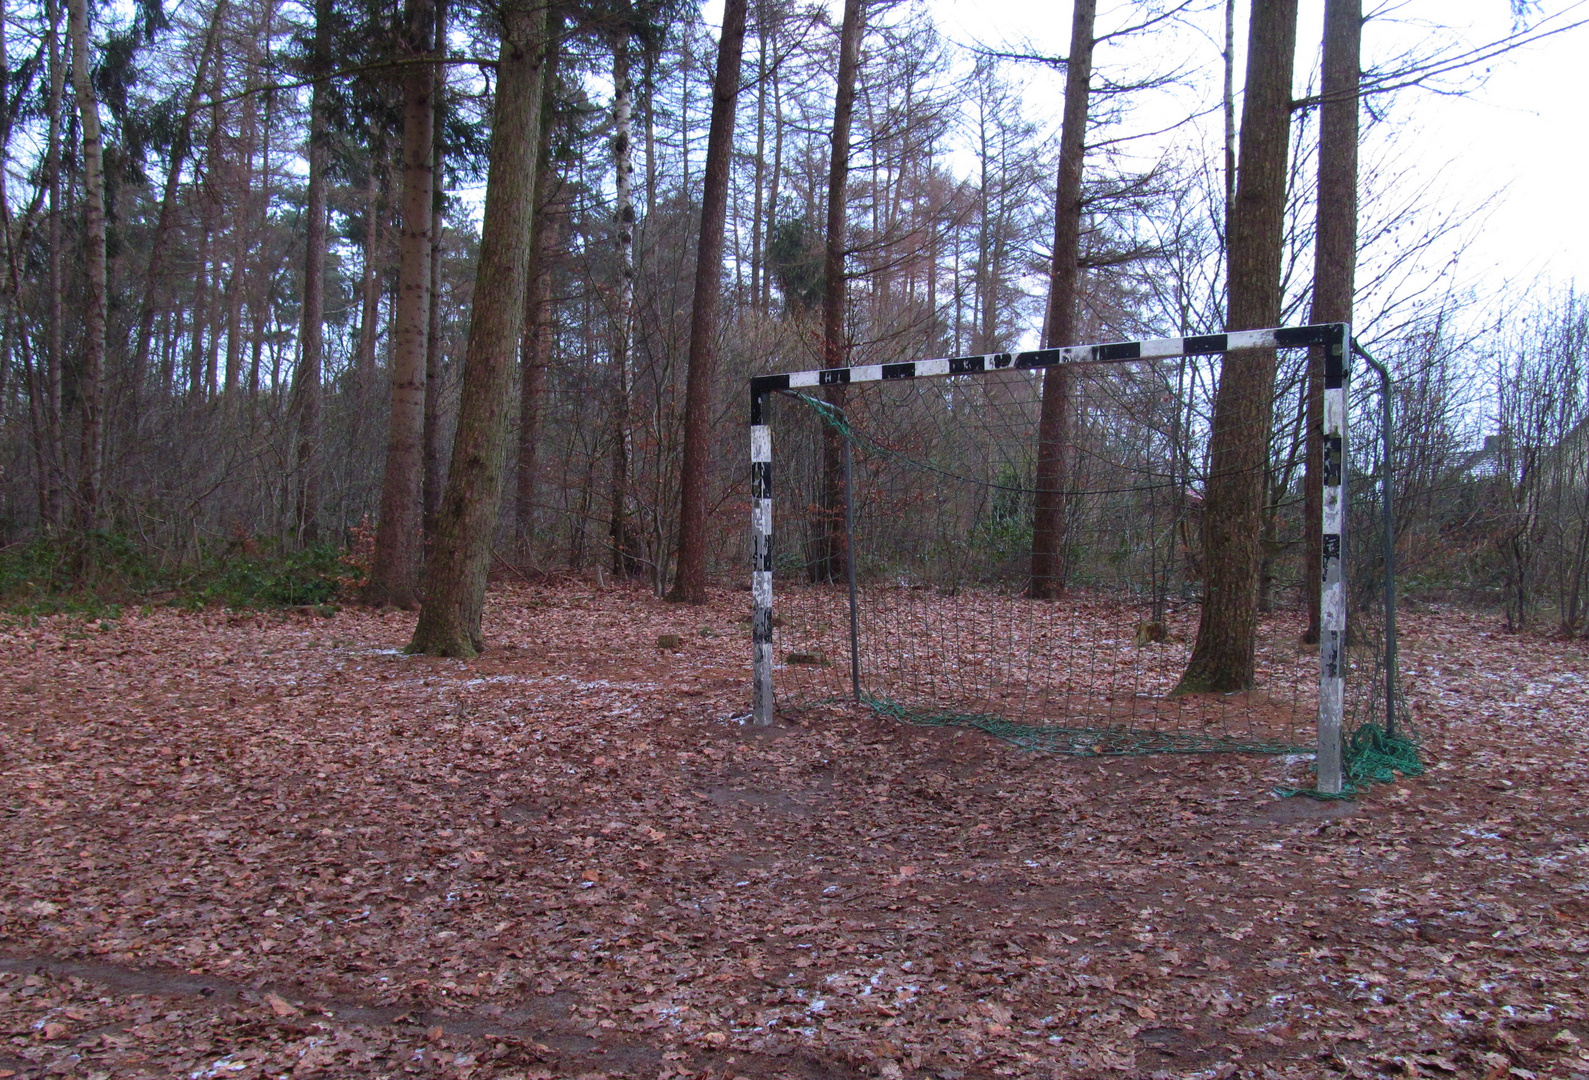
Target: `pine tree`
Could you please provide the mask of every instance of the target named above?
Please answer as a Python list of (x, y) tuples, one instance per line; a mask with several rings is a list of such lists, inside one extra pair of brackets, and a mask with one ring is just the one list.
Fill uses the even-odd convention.
[(549, 7), (527, 0), (509, 0), (501, 7), (501, 35), (482, 235), (455, 440), (447, 484), (438, 516), (436, 542), (424, 575), (424, 600), (409, 652), (458, 657), (475, 656), (483, 646), (481, 623), (493, 538), (499, 514), (509, 427), (512, 377), (523, 328), (544, 77), (547, 64)]
[[(1181, 692), (1232, 692), (1248, 688), (1253, 681), (1264, 469), (1269, 442), (1275, 369), (1274, 349), (1226, 353), (1221, 369), (1210, 430), (1209, 471), (1203, 510), (1203, 598), (1198, 631), (1191, 658), (1178, 686)], [(1297, 9), (1295, 0), (1276, 0), (1252, 5), (1235, 202), (1230, 217), (1227, 329), (1239, 330), (1273, 326), (1280, 320), (1281, 263)]]
[(717, 59), (701, 213), (687, 373), (679, 541), (676, 578), (668, 599), (697, 604), (706, 603), (705, 540), (713, 389), (716, 373), (716, 341), (733, 133), (747, 14), (747, 0), (726, 0)]

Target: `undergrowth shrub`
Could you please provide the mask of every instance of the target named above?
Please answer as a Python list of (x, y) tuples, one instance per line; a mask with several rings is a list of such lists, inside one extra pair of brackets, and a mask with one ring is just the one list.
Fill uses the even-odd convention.
[(349, 552), (326, 543), (301, 549), (282, 550), (250, 543), (243, 551), (233, 544), (206, 554), (199, 563), (175, 564), (120, 534), (95, 533), (37, 539), (0, 548), (0, 608), (19, 614), (79, 614), (98, 617), (125, 603), (162, 603), (169, 606), (198, 608), (211, 604), (237, 608), (326, 607), (354, 590), (362, 575)]

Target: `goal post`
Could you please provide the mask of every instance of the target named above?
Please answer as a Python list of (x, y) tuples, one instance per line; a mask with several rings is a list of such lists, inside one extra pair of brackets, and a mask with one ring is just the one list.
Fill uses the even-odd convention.
[(1028, 351), (849, 366), (757, 376), (750, 380), (751, 535), (753, 615), (753, 724), (772, 724), (775, 706), (774, 597), (774, 482), (771, 404), (774, 395), (830, 386), (964, 378), (974, 380), (1004, 372), (1030, 372), (1063, 365), (1084, 369), (1190, 357), (1220, 356), (1240, 350), (1318, 348), (1324, 349), (1324, 494), (1320, 519), (1305, 526), (1320, 531), (1323, 560), (1320, 646), (1318, 660), (1317, 752), (1319, 791), (1340, 792), (1345, 691), (1348, 601), (1346, 595), (1345, 533), (1347, 516), (1347, 389), (1351, 334), (1349, 325), (1338, 323), (1040, 349)]

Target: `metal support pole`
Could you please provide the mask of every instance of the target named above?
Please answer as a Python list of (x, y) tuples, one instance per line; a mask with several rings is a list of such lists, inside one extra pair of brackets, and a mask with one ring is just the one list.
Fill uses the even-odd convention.
[(1321, 793), (1338, 794), (1344, 789), (1343, 754), (1344, 684), (1346, 663), (1347, 599), (1346, 595), (1345, 552), (1347, 472), (1347, 350), (1351, 339), (1349, 326), (1341, 324), (1339, 339), (1325, 346), (1323, 453), (1323, 496), (1321, 512), (1322, 564), (1319, 711), (1317, 741), (1317, 788)]
[(1393, 415), (1392, 381), (1389, 371), (1353, 339), (1352, 350), (1364, 359), (1381, 378), (1381, 418), (1383, 450), (1382, 499), (1383, 590), (1385, 625), (1385, 733), (1394, 736), (1396, 728), (1396, 692), (1398, 680), (1396, 609), (1395, 556), (1392, 459)]
[(861, 700), (860, 665), (858, 647), (858, 614), (856, 572), (856, 561), (854, 555), (854, 517), (851, 439), (844, 432), (843, 455), (845, 514), (845, 556), (848, 584), (852, 688), (854, 699), (858, 704)]
[(753, 673), (752, 723), (761, 726), (772, 725), (774, 705), (772, 679), (773, 655), (772, 574), (772, 489), (770, 428), (767, 424), (765, 395), (752, 392), (751, 400), (750, 448), (752, 499), (752, 517)]

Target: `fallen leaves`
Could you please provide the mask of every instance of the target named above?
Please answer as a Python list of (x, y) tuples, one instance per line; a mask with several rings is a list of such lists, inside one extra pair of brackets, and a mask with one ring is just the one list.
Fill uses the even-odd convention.
[(268, 993), (263, 996), (263, 1000), (275, 1016), (283, 1018), (302, 1015), (302, 1010), (288, 1002), (277, 994)]
[[(830, 1076), (1233, 1076), (1385, 1075), (1589, 1071), (1583, 1058), (1588, 822), (1576, 799), (1589, 771), (1576, 755), (1589, 709), (1582, 644), (1493, 635), (1473, 617), (1409, 613), (1408, 681), (1436, 766), (1426, 779), (1379, 789), (1351, 807), (1273, 801), (1265, 793), (1307, 763), (1269, 758), (1072, 759), (1019, 753), (975, 733), (906, 728), (834, 705), (767, 732), (724, 722), (744, 712), (746, 653), (735, 594), (688, 613), (635, 592), (545, 588), (494, 591), (485, 623), (493, 650), (468, 663), (399, 656), (408, 618), (348, 611), (332, 619), (241, 622), (159, 610), (79, 638), (62, 620), (0, 632), (7, 682), (0, 684), (0, 864), (0, 1066), (29, 1077), (54, 1067), (152, 1077), (427, 1075), (453, 1077), (781, 1076), (801, 1054)], [(680, 633), (684, 648), (658, 653), (660, 634)]]

